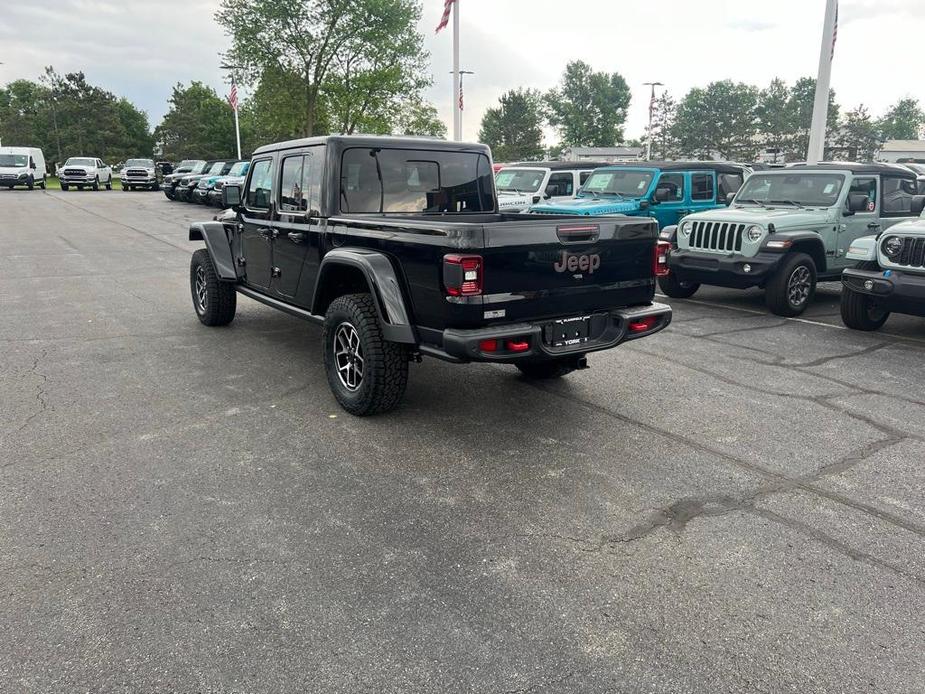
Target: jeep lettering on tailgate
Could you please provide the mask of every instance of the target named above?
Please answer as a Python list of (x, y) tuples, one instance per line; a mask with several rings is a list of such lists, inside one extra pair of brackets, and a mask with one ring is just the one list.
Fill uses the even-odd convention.
[(560, 260), (553, 266), (556, 272), (560, 273), (565, 272), (587, 272), (592, 275), (600, 266), (601, 262), (600, 254), (588, 254), (578, 255), (570, 254), (566, 251), (562, 251)]

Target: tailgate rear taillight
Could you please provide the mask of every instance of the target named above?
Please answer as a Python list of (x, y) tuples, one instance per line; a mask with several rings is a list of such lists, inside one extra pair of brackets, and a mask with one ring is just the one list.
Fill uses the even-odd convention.
[(472, 296), (481, 294), (484, 286), (484, 268), (482, 256), (473, 255), (458, 255), (453, 254), (444, 256), (443, 277), (447, 296)]
[(669, 257), (671, 246), (670, 242), (658, 240), (654, 249), (653, 270), (656, 277), (662, 277), (669, 275)]

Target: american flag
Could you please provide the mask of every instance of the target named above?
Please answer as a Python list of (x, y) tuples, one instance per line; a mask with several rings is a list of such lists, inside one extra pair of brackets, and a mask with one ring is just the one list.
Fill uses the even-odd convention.
[(452, 4), (457, 0), (445, 0), (445, 5), (443, 14), (440, 22), (437, 28), (435, 33), (438, 33), (442, 30), (448, 26), (452, 10)]
[(458, 105), (459, 103), (459, 110), (462, 111), (464, 110), (464, 99), (463, 84), (463, 80), (462, 75), (460, 75), (459, 92)]
[(831, 55), (830, 60), (834, 60), (834, 56), (835, 46), (837, 41), (838, 29), (838, 21), (839, 7), (836, 1), (835, 15), (832, 40)]
[(227, 98), (228, 103), (236, 113), (238, 109), (238, 98), (236, 85), (234, 81), (232, 81), (231, 89), (230, 93)]
[(653, 87), (650, 100), (649, 107), (649, 114), (650, 122), (654, 118), (654, 114), (656, 109), (656, 99), (655, 92)]

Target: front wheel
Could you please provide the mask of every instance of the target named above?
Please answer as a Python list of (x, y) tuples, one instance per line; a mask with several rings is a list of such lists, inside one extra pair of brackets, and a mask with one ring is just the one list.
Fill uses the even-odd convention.
[(563, 377), (573, 372), (579, 367), (579, 358), (569, 358), (567, 359), (558, 359), (549, 361), (518, 363), (516, 365), (526, 380), (551, 380)]
[(112, 189), (112, 176), (110, 175), (105, 185), (106, 189), (111, 191)]
[(234, 318), (236, 311), (236, 293), (233, 283), (220, 280), (212, 262), (211, 257), (206, 249), (200, 249), (192, 255), (190, 270), (190, 281), (191, 291), (194, 308), (199, 319), (203, 324), (211, 327), (228, 325)]
[(322, 342), (324, 364), (329, 385), (336, 399), (342, 408), (353, 415), (364, 416), (382, 413), (392, 410), (400, 403), (406, 389), (408, 377), (408, 355), (405, 346), (384, 340), (376, 309), (371, 294), (353, 294), (340, 297), (333, 301), (326, 312)]
[(698, 290), (701, 284), (690, 282), (680, 281), (674, 273), (670, 273), (666, 276), (659, 277), (657, 281), (659, 287), (664, 294), (669, 297), (682, 299), (692, 297)]
[(815, 293), (817, 276), (815, 263), (809, 255), (802, 253), (792, 253), (785, 258), (775, 274), (766, 286), (766, 303), (770, 311), (776, 315), (787, 317), (794, 317), (803, 313), (812, 301)]
[(64, 182), (60, 183), (60, 187), (62, 191), (67, 192), (69, 189), (69, 185), (66, 183), (62, 183)]
[(27, 180), (27, 189), (29, 190), (33, 190), (35, 185), (34, 179), (31, 175)]
[(98, 177), (96, 177), (92, 185), (92, 189), (97, 192), (100, 188), (100, 182)]
[(846, 326), (852, 329), (862, 331), (874, 331), (880, 329), (886, 322), (891, 313), (883, 309), (873, 297), (853, 291), (843, 285), (840, 306), (842, 320)]

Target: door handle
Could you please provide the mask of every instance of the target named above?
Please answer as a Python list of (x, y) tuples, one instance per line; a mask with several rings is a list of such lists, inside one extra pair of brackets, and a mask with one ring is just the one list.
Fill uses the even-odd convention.
[(292, 242), (297, 244), (302, 243), (306, 239), (306, 235), (303, 233), (295, 232), (291, 232), (286, 235)]
[(881, 227), (880, 223), (872, 222), (867, 224), (867, 228), (870, 229), (876, 229)]
[(278, 231), (268, 228), (258, 228), (257, 233), (261, 236), (268, 239), (276, 238), (278, 235)]

